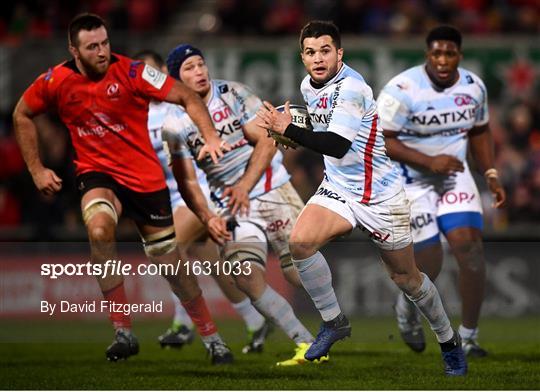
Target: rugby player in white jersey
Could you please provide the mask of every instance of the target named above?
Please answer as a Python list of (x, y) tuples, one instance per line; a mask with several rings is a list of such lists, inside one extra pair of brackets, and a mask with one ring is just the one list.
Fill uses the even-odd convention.
[[(204, 225), (187, 206), (178, 190), (177, 184), (169, 164), (169, 153), (164, 149), (162, 139), (162, 127), (170, 104), (165, 102), (151, 102), (149, 107), (148, 126), (151, 141), (161, 164), (169, 191), (177, 242), (188, 252), (190, 257), (202, 261), (209, 261), (214, 262), (219, 260), (219, 253), (216, 245), (208, 236)], [(212, 276), (235, 310), (244, 320), (248, 333), (249, 343), (241, 350), (245, 353), (262, 352), (266, 337), (270, 330), (271, 326), (253, 306), (247, 296), (236, 287), (233, 279), (230, 275), (214, 273)], [(176, 296), (171, 291), (171, 297), (175, 306), (173, 322), (169, 329), (157, 339), (162, 347), (181, 348), (184, 344), (193, 342), (194, 337), (193, 322)], [(137, 53), (133, 58), (141, 60), (153, 67), (167, 73), (167, 68), (165, 62), (159, 54), (152, 50), (144, 50)], [(210, 193), (205, 173), (194, 165), (198, 181), (206, 198), (210, 201)]]
[(237, 262), (245, 268), (234, 268), (232, 274), (238, 288), (247, 295), (256, 309), (284, 331), (297, 344), (295, 357), (277, 364), (281, 366), (290, 366), (305, 363), (304, 355), (313, 340), (313, 336), (296, 317), (290, 304), (267, 284), (265, 266), (269, 243), (280, 259), (283, 272), (288, 281), (301, 288), (298, 275), (291, 262), (288, 240), (292, 226), (303, 206), (303, 202), (289, 182), (290, 177), (282, 163), (282, 155), (274, 146), (272, 140), (267, 138), (266, 131), (256, 125), (256, 113), (263, 102), (244, 85), (236, 82), (211, 79), (202, 52), (191, 45), (183, 44), (173, 49), (167, 58), (168, 73), (200, 95), (207, 106), (220, 138), (232, 148), (216, 166), (208, 159), (197, 161), (198, 165), (206, 174), (212, 198), (217, 210), (211, 209), (199, 186), (192, 163), (204, 144), (199, 131), (182, 107), (176, 106), (169, 111), (163, 125), (163, 137), (171, 154), (173, 171), (178, 182), (179, 188), (189, 208), (204, 222), (211, 237), (222, 246), (223, 263)]
[(301, 91), (307, 106), (314, 132), (308, 132), (292, 124), (287, 101), (285, 113), (279, 112), (268, 101), (258, 113), (260, 125), (288, 137), (299, 144), (323, 154), (325, 167), (325, 178), (317, 191), (300, 214), (291, 234), (290, 247), (293, 260), (303, 284), (321, 315), (323, 320), (319, 334), (306, 354), (306, 359), (313, 360), (328, 354), (333, 343), (350, 335), (351, 328), (338, 303), (332, 284), (331, 272), (327, 262), (319, 250), (327, 242), (358, 227), (368, 231), (373, 242), (378, 246), (381, 258), (394, 282), (415, 304), (428, 321), (440, 344), (447, 375), (466, 375), (467, 365), (459, 340), (459, 336), (452, 328), (437, 290), (427, 275), (420, 272), (415, 264), (409, 222), (410, 207), (404, 192), (399, 172), (385, 154), (384, 141), (371, 89), (364, 81), (361, 75), (342, 62), (343, 52), (339, 30), (332, 22), (312, 21), (303, 28), (300, 37), (301, 57), (308, 74), (301, 83)]
[[(416, 264), (434, 281), (441, 269), (443, 258), (440, 234), (444, 235), (459, 266), (459, 290), (462, 300), (462, 323), (458, 329), (465, 354), (482, 358), (488, 353), (478, 345), (478, 321), (484, 296), (486, 276), (482, 240), (482, 209), (480, 197), (466, 160), (468, 144), (477, 168), (484, 176), (494, 199), (493, 207), (498, 208), (504, 204), (505, 193), (498, 179), (497, 171), (494, 167), (493, 145), (488, 123), (489, 119), (486, 89), (481, 79), (471, 71), (458, 67), (462, 57), (460, 32), (451, 26), (441, 26), (433, 29), (427, 36), (426, 64), (411, 68), (394, 77), (383, 89), (378, 99), (378, 109), (386, 141), (387, 154), (398, 166), (404, 179), (406, 195), (411, 202), (411, 222)], [(395, 307), (401, 336), (414, 351), (420, 352), (425, 349), (425, 340), (418, 312), (405, 296), (400, 294)]]

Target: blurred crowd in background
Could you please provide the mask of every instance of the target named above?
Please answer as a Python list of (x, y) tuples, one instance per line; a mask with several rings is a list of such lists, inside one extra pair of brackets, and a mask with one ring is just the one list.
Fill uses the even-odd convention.
[[(283, 0), (215, 0), (213, 7), (217, 19), (216, 32), (237, 35), (279, 35), (296, 36), (305, 21), (314, 18), (333, 19), (344, 33), (386, 36), (407, 34), (422, 35), (438, 22), (453, 23), (469, 36), (507, 33), (527, 35), (537, 39), (540, 31), (540, 2), (536, 0), (514, 0), (502, 1), (476, 0), (402, 1), (322, 0), (305, 1)], [(75, 189), (71, 147), (68, 133), (58, 120), (49, 116), (40, 116), (39, 123), (43, 162), (63, 179), (63, 190), (56, 196), (44, 196), (37, 192), (27, 171), (13, 136), (11, 112), (0, 113), (0, 229), (15, 228), (27, 225), (34, 229), (33, 238), (46, 239), (50, 238), (50, 227), (57, 225), (70, 229), (82, 228), (78, 195)], [(527, 86), (507, 96), (506, 101), (490, 102), (491, 129), (495, 140), (496, 164), (508, 195), (508, 205), (503, 211), (494, 211), (488, 207), (491, 200), (480, 175), (478, 181), (483, 192), (486, 220), (490, 229), (503, 232), (515, 224), (540, 223), (540, 98), (540, 83), (533, 73)], [(72, 2), (64, 0), (27, 0), (3, 5), (0, 17), (0, 44), (15, 45), (28, 38), (46, 39), (57, 34), (63, 34), (71, 17), (81, 11), (91, 11), (106, 17), (112, 29), (119, 31), (159, 32), (171, 15), (181, 11), (190, 1), (156, 0), (105, 0)], [(323, 166), (320, 157), (305, 150), (286, 151), (286, 164), (292, 176), (292, 181), (305, 201), (309, 198), (320, 182)]]
[(489, 0), (360, 0), (312, 0), (308, 1), (296, 0), (218, 0), (218, 13), (223, 31), (244, 34), (295, 34), (307, 20), (318, 19), (330, 19), (335, 21), (343, 33), (355, 33), (384, 35), (424, 33), (438, 23), (450, 23), (461, 29), (464, 33), (483, 34), (514, 32), (534, 34), (540, 31), (540, 3), (536, 0), (509, 0), (505, 1)]
[[(226, 34), (281, 35), (295, 34), (308, 19), (330, 19), (335, 21), (343, 33), (360, 33), (368, 35), (386, 35), (420, 34), (427, 31), (437, 23), (453, 24), (466, 34), (501, 34), (508, 33), (535, 34), (540, 32), (540, 2), (535, 0), (333, 0), (210, 0), (212, 19), (208, 29), (213, 33)], [(166, 25), (172, 15), (182, 12), (191, 1), (159, 0), (20, 0), (13, 2), (5, 2), (0, 12), (0, 42), (17, 42), (28, 37), (49, 38), (59, 33), (63, 34), (72, 16), (81, 11), (94, 12), (106, 18), (114, 29), (136, 32), (151, 31)]]

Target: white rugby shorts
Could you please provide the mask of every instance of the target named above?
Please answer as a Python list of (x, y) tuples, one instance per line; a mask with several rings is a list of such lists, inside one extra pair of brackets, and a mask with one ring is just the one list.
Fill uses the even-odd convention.
[(368, 232), (371, 239), (378, 247), (387, 250), (395, 250), (403, 248), (410, 244), (412, 240), (410, 229), (410, 210), (409, 203), (405, 196), (405, 192), (402, 190), (389, 199), (376, 204), (364, 204), (360, 202), (361, 198), (324, 180), (316, 192), (310, 199), (307, 204), (316, 204), (331, 210), (349, 221), (353, 228), (358, 227)]
[[(227, 260), (231, 254), (241, 251), (255, 254), (265, 263), (268, 243), (283, 263), (290, 260), (289, 240), (292, 229), (300, 212), (305, 205), (290, 182), (283, 185), (250, 201), (250, 211), (248, 216), (235, 215), (235, 219), (238, 225), (233, 232), (233, 241), (229, 241), (224, 248), (224, 256)], [(223, 217), (227, 218), (226, 210), (220, 212)]]
[(481, 230), (483, 225), (481, 200), (480, 195), (469, 168), (466, 164), (465, 170), (454, 175), (445, 177), (443, 181), (417, 182), (404, 185), (407, 198), (411, 201), (411, 227), (414, 243), (416, 244), (426, 241), (439, 241), (439, 233), (446, 233), (454, 228), (463, 227), (474, 227)]

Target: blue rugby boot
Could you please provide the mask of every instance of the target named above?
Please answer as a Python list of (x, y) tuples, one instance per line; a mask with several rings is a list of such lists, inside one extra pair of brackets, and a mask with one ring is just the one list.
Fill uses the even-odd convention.
[(462, 348), (460, 335), (454, 331), (454, 337), (449, 341), (444, 343), (440, 343), (443, 360), (445, 365), (444, 369), (446, 376), (464, 376), (467, 374), (468, 368), (466, 359), (465, 354)]
[(317, 360), (328, 355), (331, 346), (337, 341), (351, 336), (351, 327), (349, 322), (345, 315), (342, 313), (334, 319), (330, 321), (322, 323), (318, 335), (305, 354), (305, 359), (312, 361)]

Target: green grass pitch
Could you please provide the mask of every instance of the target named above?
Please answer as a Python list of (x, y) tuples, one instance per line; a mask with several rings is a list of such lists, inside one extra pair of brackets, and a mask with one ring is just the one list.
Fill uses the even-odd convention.
[[(322, 389), (329, 390), (352, 389), (490, 389), (540, 389), (540, 317), (514, 319), (482, 319), (482, 344), (491, 352), (488, 358), (469, 360), (469, 375), (465, 378), (448, 378), (444, 376), (438, 346), (430, 333), (426, 352), (416, 355), (402, 343), (393, 319), (354, 319), (352, 338), (335, 344), (331, 352), (331, 361), (323, 365), (310, 364), (288, 368), (275, 367), (275, 362), (290, 357), (293, 353), (293, 345), (281, 332), (275, 331), (270, 337), (262, 354), (242, 355), (241, 350), (246, 336), (240, 321), (218, 321), (221, 333), (234, 351), (236, 361), (234, 365), (218, 367), (210, 365), (199, 339), (180, 350), (161, 350), (155, 338), (168, 326), (162, 321), (143, 321), (135, 323), (135, 331), (141, 343), (141, 352), (135, 357), (116, 363), (107, 363), (103, 352), (112, 339), (112, 331), (105, 320), (99, 322), (39, 321), (2, 321), (0, 331), (0, 389), (95, 389), (99, 390), (184, 389), (290, 389)], [(317, 322), (313, 319), (308, 324), (312, 331), (316, 332)]]

